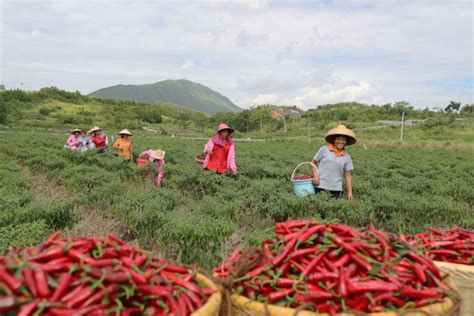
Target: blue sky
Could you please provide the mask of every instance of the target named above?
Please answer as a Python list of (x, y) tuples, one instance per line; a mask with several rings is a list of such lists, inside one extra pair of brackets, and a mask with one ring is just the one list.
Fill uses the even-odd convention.
[(0, 0), (0, 82), (9, 88), (38, 89), (45, 86), (53, 86), (86, 94), (109, 85), (153, 83), (160, 80), (185, 78), (205, 85), (225, 95), (238, 105), (246, 107), (263, 103), (289, 104), (309, 108), (322, 104), (346, 101), (356, 101), (380, 104), (404, 100), (419, 108), (447, 105), (451, 99), (473, 104), (473, 6), (471, 1), (457, 0), (374, 0), (270, 1), (262, 0), (233, 2), (220, 0), (208, 1), (163, 1), (141, 0), (118, 1), (38, 0)]

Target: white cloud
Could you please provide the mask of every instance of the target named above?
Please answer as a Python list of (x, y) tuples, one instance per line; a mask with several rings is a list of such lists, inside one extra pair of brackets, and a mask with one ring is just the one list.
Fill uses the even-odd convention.
[(179, 67), (183, 70), (188, 70), (194, 67), (195, 66), (193, 60), (189, 59)]
[(368, 102), (388, 102), (406, 100), (419, 107), (447, 104), (452, 99), (473, 104), (472, 87), (467, 86), (455, 88), (432, 83), (447, 80), (472, 80), (473, 51), (472, 10), (470, 1), (414, 0), (409, 2), (400, 0), (335, 1), (329, 5), (316, 1), (281, 2), (263, 1), (202, 1), (185, 3), (136, 0), (101, 1), (57, 0), (34, 1), (2, 0), (1, 5), (1, 48), (0, 81), (10, 87), (17, 87), (21, 81), (27, 90), (49, 85), (87, 93), (106, 86), (119, 83), (151, 83), (159, 80), (185, 78), (201, 83), (220, 92), (239, 104), (248, 106), (258, 103), (296, 103), (305, 107), (326, 103), (353, 100)]
[(373, 99), (373, 92), (369, 83), (364, 81), (363, 81), (356, 84), (339, 87), (335, 87), (329, 84), (325, 84), (317, 87), (313, 87), (309, 86), (302, 89), (302, 95), (295, 98), (289, 103), (305, 107), (311, 105), (336, 103), (343, 101), (363, 101), (367, 102), (369, 99)]
[(266, 104), (274, 104), (278, 102), (279, 100), (279, 95), (277, 94), (259, 94), (255, 97), (250, 99), (242, 100), (240, 103), (246, 106), (252, 106)]

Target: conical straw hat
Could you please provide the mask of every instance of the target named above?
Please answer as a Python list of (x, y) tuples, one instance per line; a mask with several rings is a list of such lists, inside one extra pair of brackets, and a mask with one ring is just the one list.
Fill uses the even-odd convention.
[(155, 150), (150, 156), (150, 158), (154, 159), (158, 159), (160, 160), (164, 159), (166, 152), (162, 150), (158, 149), (159, 150)]
[(82, 132), (82, 130), (81, 129), (77, 129), (77, 128), (71, 131), (72, 134), (76, 132)]
[(340, 135), (344, 136), (348, 139), (347, 140), (346, 146), (352, 145), (356, 143), (356, 136), (354, 132), (346, 127), (345, 125), (338, 125), (337, 127), (332, 129), (328, 131), (325, 137), (326, 141), (329, 143), (333, 143), (335, 138)]
[(122, 135), (127, 135), (132, 136), (132, 134), (128, 129), (124, 129), (122, 130), (117, 134)]

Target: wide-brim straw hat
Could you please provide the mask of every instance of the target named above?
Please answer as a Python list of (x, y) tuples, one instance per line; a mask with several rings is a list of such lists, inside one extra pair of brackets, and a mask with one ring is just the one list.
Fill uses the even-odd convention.
[(338, 125), (337, 127), (329, 130), (326, 135), (325, 138), (328, 143), (333, 143), (335, 138), (338, 136), (345, 136), (347, 140), (346, 146), (352, 145), (356, 143), (356, 136), (354, 132), (350, 129), (349, 129), (344, 125)]
[(72, 134), (76, 132), (80, 132), (79, 133), (83, 131), (81, 129), (77, 129), (77, 128), (73, 130), (72, 129), (71, 134)]
[(128, 129), (124, 129), (122, 130), (117, 134), (122, 135), (127, 135), (132, 136), (132, 134)]
[(91, 134), (95, 132), (103, 130), (99, 127), (96, 126), (94, 127), (87, 132), (90, 134)]
[(158, 159), (160, 160), (164, 159), (166, 152), (162, 150), (158, 149), (159, 150), (155, 150), (150, 156), (150, 158), (154, 159)]
[(231, 135), (235, 130), (226, 124), (225, 123), (221, 123), (221, 125), (220, 123), (217, 129), (217, 133), (218, 133), (224, 130), (228, 130)]

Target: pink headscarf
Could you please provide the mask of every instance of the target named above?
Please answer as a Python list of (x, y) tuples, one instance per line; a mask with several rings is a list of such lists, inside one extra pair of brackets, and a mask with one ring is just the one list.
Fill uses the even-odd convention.
[(216, 134), (213, 136), (212, 140), (214, 144), (219, 145), (223, 147), (225, 146), (225, 140), (220, 134), (221, 131), (224, 130), (229, 130), (229, 135), (227, 139), (228, 142), (232, 145), (234, 144), (232, 139), (231, 136), (231, 135), (234, 131), (234, 129), (230, 127), (226, 124), (224, 123), (222, 123), (218, 126)]

